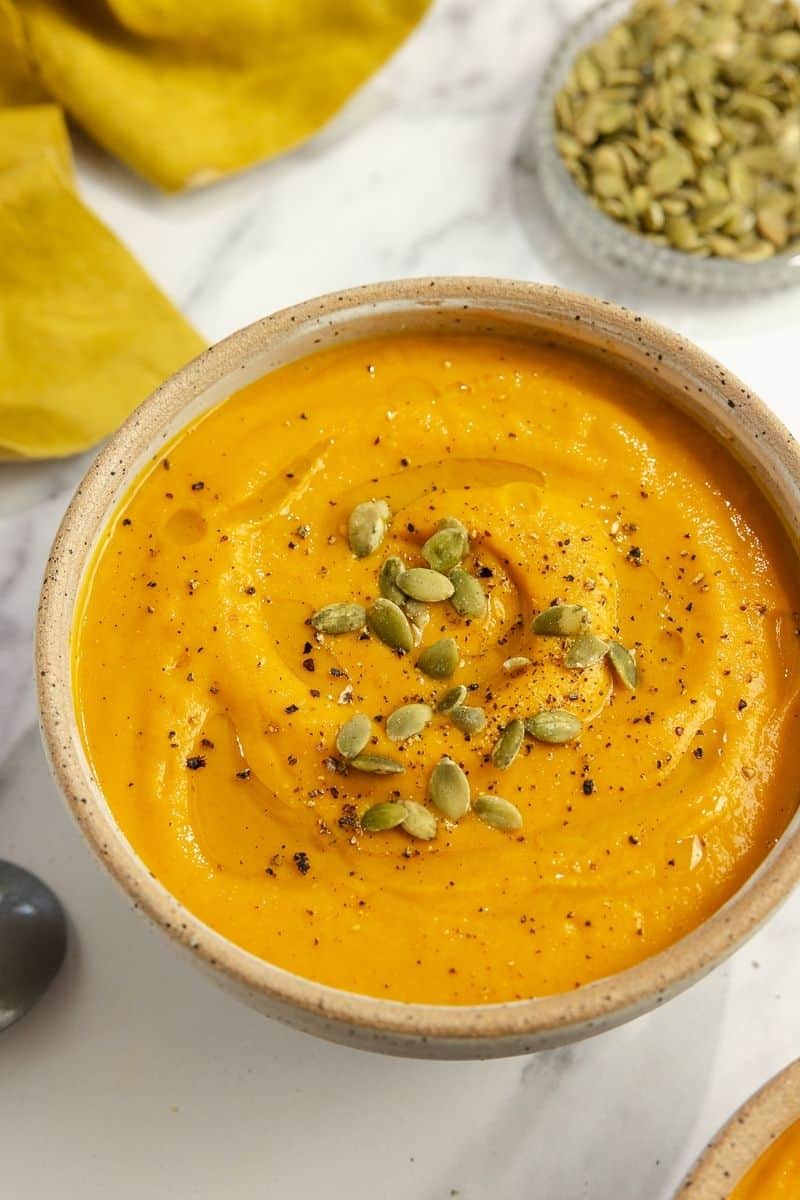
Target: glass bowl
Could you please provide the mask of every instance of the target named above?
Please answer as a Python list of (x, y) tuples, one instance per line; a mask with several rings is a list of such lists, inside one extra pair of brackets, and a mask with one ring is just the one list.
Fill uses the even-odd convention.
[(523, 133), (521, 159), (536, 171), (543, 195), (564, 235), (582, 252), (637, 275), (691, 291), (737, 293), (760, 291), (800, 284), (800, 255), (785, 253), (754, 263), (743, 263), (715, 257), (700, 258), (649, 242), (601, 211), (575, 183), (566, 168), (555, 143), (554, 100), (579, 52), (605, 34), (630, 11), (632, 0), (604, 0), (570, 27), (545, 69), (538, 96)]

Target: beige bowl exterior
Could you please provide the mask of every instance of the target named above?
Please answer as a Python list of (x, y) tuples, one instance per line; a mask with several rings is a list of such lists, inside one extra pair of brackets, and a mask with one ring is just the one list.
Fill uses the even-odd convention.
[(549, 339), (579, 346), (642, 377), (731, 448), (781, 517), (796, 550), (800, 544), (800, 459), (793, 439), (760, 400), (724, 368), (681, 337), (617, 306), (553, 287), (488, 278), (437, 278), (384, 283), (332, 294), (274, 314), (230, 336), (187, 365), (147, 399), (103, 449), (76, 492), (54, 542), (43, 585), (37, 627), (36, 661), (42, 733), (55, 777), (88, 843), (135, 904), (220, 982), (256, 1008), (295, 1027), (338, 1042), (391, 1054), (435, 1058), (483, 1058), (525, 1053), (565, 1044), (606, 1030), (658, 1006), (707, 973), (756, 930), (790, 891), (800, 875), (800, 821), (797, 817), (773, 851), (741, 890), (704, 924), (665, 951), (628, 970), (566, 994), (492, 1005), (440, 1006), (396, 1002), (342, 991), (301, 978), (249, 954), (197, 919), (154, 878), (120, 831), (87, 761), (78, 732), (70, 679), (70, 639), (76, 600), (87, 564), (114, 507), (138, 474), (181, 427), (232, 392), (278, 366), (335, 344), (376, 334), (405, 331), (498, 333)]
[(681, 1186), (674, 1200), (728, 1200), (732, 1192), (758, 1158), (800, 1117), (800, 1058), (773, 1078), (742, 1106), (709, 1144)]

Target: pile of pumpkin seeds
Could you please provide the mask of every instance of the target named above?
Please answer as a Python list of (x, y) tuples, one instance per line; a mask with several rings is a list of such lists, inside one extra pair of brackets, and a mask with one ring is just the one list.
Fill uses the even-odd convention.
[(756, 262), (780, 253), (800, 253), (800, 8), (791, 0), (638, 0), (624, 20), (577, 57), (555, 102), (556, 145), (572, 177), (602, 211), (653, 242), (697, 256)]
[[(478, 579), (461, 566), (470, 549), (469, 532), (457, 518), (445, 518), (420, 549), (427, 566), (409, 566), (398, 556), (386, 557), (377, 575), (379, 595), (368, 608), (349, 599), (332, 603), (314, 612), (309, 621), (318, 635), (338, 636), (368, 631), (397, 655), (404, 656), (418, 646), (429, 617), (427, 605), (449, 602), (460, 616), (476, 620), (486, 615), (489, 603)], [(554, 604), (539, 613), (532, 623), (533, 635), (569, 639), (563, 662), (566, 669), (583, 670), (607, 658), (619, 682), (632, 691), (637, 685), (637, 668), (632, 654), (618, 642), (603, 640), (590, 632), (591, 615), (582, 605)], [(468, 776), (454, 760), (444, 755), (429, 776), (428, 800), (441, 817), (453, 826), (471, 810), (488, 825), (510, 833), (522, 828), (522, 815), (512, 802), (491, 793), (478, 794), (473, 804)], [(439, 696), (434, 707), (422, 701), (406, 703), (388, 715), (384, 727), (387, 738), (398, 745), (420, 736), (437, 716), (448, 719), (469, 739), (486, 726), (485, 710), (467, 703), (468, 688), (458, 683)], [(543, 709), (529, 716), (513, 718), (501, 732), (490, 755), (496, 769), (507, 770), (517, 758), (526, 736), (555, 746), (578, 739), (582, 729), (580, 718), (563, 709)], [(339, 729), (335, 748), (349, 769), (378, 776), (399, 775), (406, 769), (399, 759), (366, 751), (374, 733), (369, 716), (358, 712)], [(416, 839), (431, 840), (438, 832), (437, 814), (414, 800), (393, 799), (372, 805), (360, 817), (361, 828), (368, 833), (400, 828)], [(381, 499), (358, 504), (348, 520), (348, 541), (353, 555), (366, 559), (380, 548), (391, 520), (389, 506)], [(415, 662), (418, 669), (433, 680), (447, 680), (455, 671), (461, 658), (455, 638), (445, 636), (425, 648)], [(517, 656), (504, 661), (503, 670), (516, 676), (533, 665), (528, 657)]]

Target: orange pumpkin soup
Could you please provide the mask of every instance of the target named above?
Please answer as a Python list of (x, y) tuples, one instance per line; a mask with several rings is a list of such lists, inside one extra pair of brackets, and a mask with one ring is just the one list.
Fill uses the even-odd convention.
[(641, 383), (573, 350), (493, 337), (408, 336), (352, 343), (284, 367), (240, 391), (190, 426), (140, 477), (105, 532), (86, 582), (74, 631), (74, 690), (84, 743), (97, 779), (124, 833), (156, 877), (203, 921), (257, 956), (334, 987), (408, 1001), (467, 1004), (561, 992), (630, 967), (694, 929), (736, 891), (772, 847), (795, 810), (800, 594), (793, 553), (763, 498), (728, 453)]
[(789, 1127), (762, 1155), (731, 1194), (731, 1200), (795, 1200), (800, 1194), (800, 1120)]

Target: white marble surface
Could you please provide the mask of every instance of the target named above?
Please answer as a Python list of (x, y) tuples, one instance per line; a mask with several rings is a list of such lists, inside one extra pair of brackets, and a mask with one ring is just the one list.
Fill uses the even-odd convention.
[[(38, 585), (49, 541), (85, 461), (41, 467), (0, 466), (0, 852), (41, 872), (62, 894), (73, 924), (68, 965), (42, 1004), (0, 1040), (0, 1164), (2, 1195), (71, 1198), (351, 1198), (355, 1200), (519, 1200), (666, 1200), (703, 1142), (751, 1090), (800, 1052), (800, 895), (790, 901), (759, 936), (704, 982), (665, 1009), (588, 1043), (527, 1059), (453, 1065), (391, 1060), (326, 1045), (273, 1024), (239, 1006), (183, 962), (135, 915), (85, 851), (49, 780), (35, 726), (30, 644)], [(302, 151), (203, 193), (171, 199), (157, 195), (88, 145), (79, 145), (80, 175), (87, 198), (212, 340), (281, 305), (341, 286), (390, 277), (469, 272), (553, 281), (620, 300), (679, 328), (738, 372), (800, 433), (797, 357), (800, 292), (711, 304), (638, 286), (575, 257), (540, 210), (528, 222), (530, 242), (514, 207), (518, 191), (538, 208), (535, 181), (518, 177), (513, 166), (519, 131), (542, 65), (565, 21), (585, 6), (582, 0), (439, 0), (429, 19), (338, 125)]]

